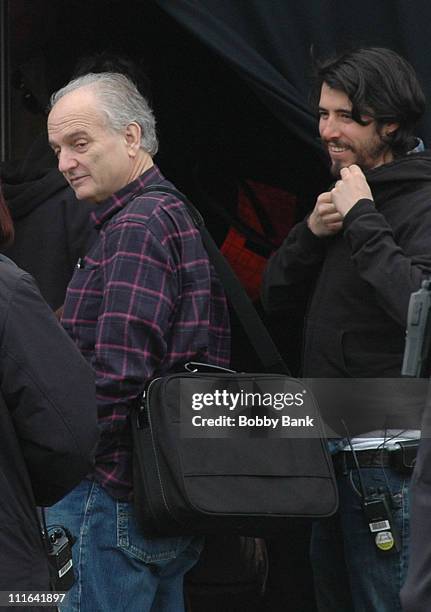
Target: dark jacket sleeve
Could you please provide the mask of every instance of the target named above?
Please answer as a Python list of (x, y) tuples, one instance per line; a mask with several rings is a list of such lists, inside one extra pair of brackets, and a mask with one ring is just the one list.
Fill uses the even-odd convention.
[(344, 235), (350, 245), (351, 255), (360, 276), (374, 288), (377, 301), (389, 316), (405, 328), (409, 301), (411, 293), (419, 289), (423, 280), (431, 276), (431, 216), (429, 212), (413, 222), (409, 218), (406, 211), (406, 221), (396, 240), (392, 229), (384, 217), (375, 207), (371, 200), (360, 200), (347, 214), (344, 220)]
[(52, 505), (73, 488), (91, 470), (98, 434), (94, 378), (93, 372), (57, 321), (54, 315), (42, 298), (31, 277), (24, 273), (16, 277), (6, 310), (1, 339), (1, 390), (10, 411), (30, 476), (37, 505)]
[(411, 504), (410, 521), (411, 536), (410, 545), (411, 553), (406, 581), (401, 592), (401, 598), (404, 612), (429, 612), (431, 608), (431, 540), (427, 535), (429, 531), (431, 512), (431, 441), (428, 430), (422, 439), (418, 456), (418, 462), (414, 472), (410, 489)]
[(271, 256), (265, 271), (262, 286), (262, 300), (265, 310), (269, 313), (286, 312), (286, 310), (296, 308), (300, 305), (305, 305), (311, 287), (321, 267), (326, 252), (326, 239), (316, 237), (308, 227), (306, 219), (298, 224), (292, 229), (280, 248)]

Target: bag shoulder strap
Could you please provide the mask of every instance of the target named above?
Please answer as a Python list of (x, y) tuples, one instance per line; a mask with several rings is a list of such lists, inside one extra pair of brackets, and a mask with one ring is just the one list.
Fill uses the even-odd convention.
[(183, 193), (174, 188), (163, 185), (150, 185), (142, 190), (141, 194), (154, 192), (170, 194), (174, 196), (185, 204), (192, 220), (201, 235), (204, 246), (225, 290), (226, 295), (266, 372), (277, 373), (291, 375), (289, 370), (246, 292), (227, 261), (220, 252), (205, 225), (202, 215)]

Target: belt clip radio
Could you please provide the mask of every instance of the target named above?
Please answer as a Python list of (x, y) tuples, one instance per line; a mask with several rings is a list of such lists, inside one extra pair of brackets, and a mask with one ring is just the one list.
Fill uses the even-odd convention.
[(397, 530), (392, 512), (390, 495), (387, 493), (375, 493), (366, 497), (363, 502), (363, 507), (372, 537), (378, 550), (385, 554), (395, 553), (400, 551), (400, 538)]
[(48, 549), (48, 557), (52, 581), (55, 591), (62, 592), (68, 591), (73, 586), (75, 579), (74, 574), (71, 548), (75, 541), (68, 530), (61, 526), (49, 527), (47, 531)]

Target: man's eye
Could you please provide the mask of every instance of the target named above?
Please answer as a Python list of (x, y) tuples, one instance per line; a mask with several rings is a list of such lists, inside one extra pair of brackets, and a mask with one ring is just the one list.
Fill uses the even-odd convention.
[(87, 146), (87, 142), (85, 141), (78, 141), (80, 142), (76, 142), (74, 146), (79, 150), (81, 150), (85, 148)]
[(325, 119), (329, 116), (328, 115), (326, 112), (320, 111), (318, 114), (319, 119)]

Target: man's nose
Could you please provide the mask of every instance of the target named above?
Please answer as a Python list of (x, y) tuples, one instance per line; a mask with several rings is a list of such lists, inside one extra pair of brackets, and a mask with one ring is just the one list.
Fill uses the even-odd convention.
[(324, 141), (327, 141), (340, 138), (341, 134), (339, 122), (335, 117), (329, 117), (325, 119), (321, 119), (319, 127), (321, 136)]
[(78, 163), (75, 157), (70, 152), (66, 150), (62, 150), (58, 155), (58, 167), (60, 172), (65, 173), (77, 167)]

